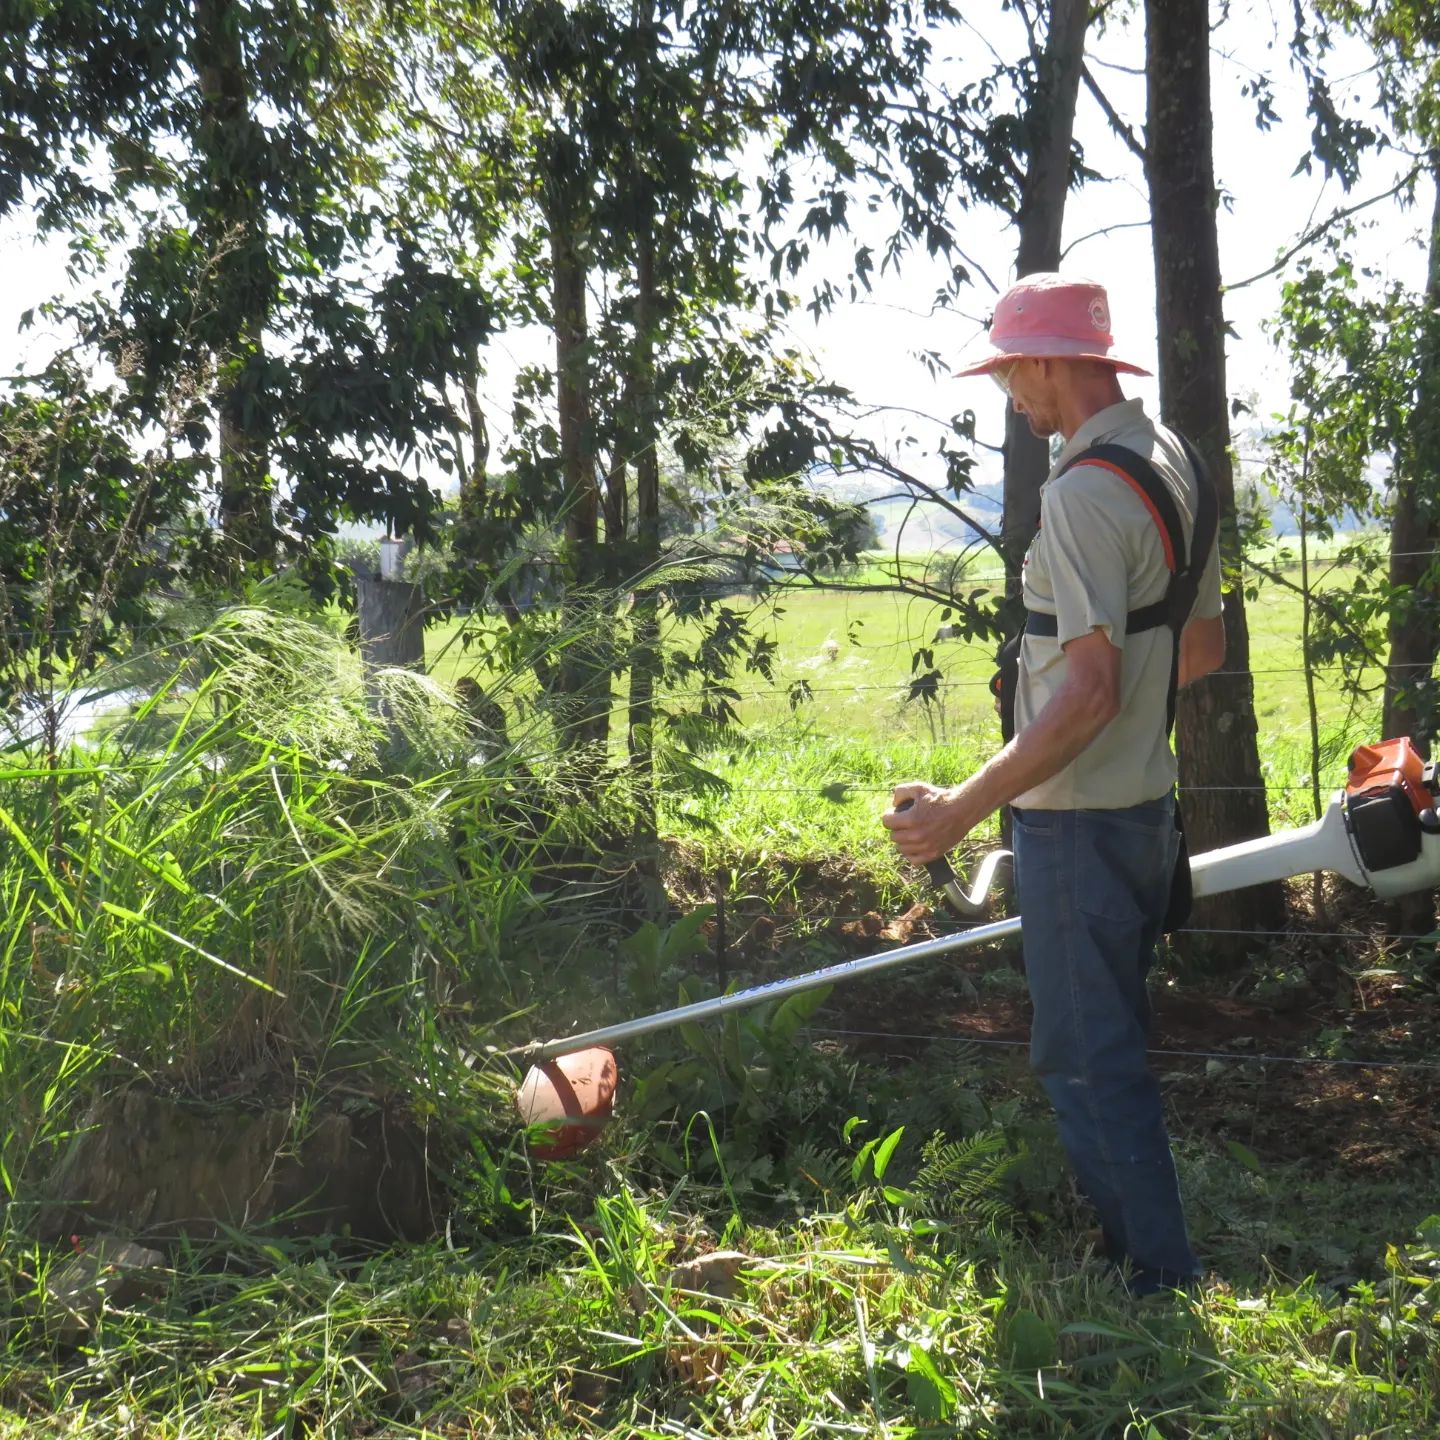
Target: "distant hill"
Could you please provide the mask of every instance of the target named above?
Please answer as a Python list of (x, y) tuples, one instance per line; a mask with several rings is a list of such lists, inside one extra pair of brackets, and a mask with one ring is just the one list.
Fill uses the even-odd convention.
[[(864, 504), (873, 518), (882, 546), (892, 550), (898, 543), (904, 553), (930, 554), (976, 541), (976, 533), (942, 506), (922, 500), (919, 504), (896, 493), (902, 488), (890, 477), (870, 471), (850, 471), (839, 474), (822, 474), (812, 477), (812, 482), (840, 498)], [(991, 533), (997, 532), (1002, 515), (1001, 484), (998, 479), (968, 492), (956, 503)]]

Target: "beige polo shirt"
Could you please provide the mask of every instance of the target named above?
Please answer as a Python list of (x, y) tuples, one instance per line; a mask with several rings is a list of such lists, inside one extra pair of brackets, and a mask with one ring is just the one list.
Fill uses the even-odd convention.
[[(1166, 625), (1126, 636), (1126, 613), (1162, 599), (1170, 580), (1160, 531), (1142, 500), (1124, 480), (1098, 465), (1065, 469), (1075, 455), (1100, 442), (1122, 445), (1147, 459), (1173, 494), (1189, 548), (1195, 513), (1195, 480), (1177, 438), (1146, 416), (1140, 400), (1128, 400), (1093, 415), (1067, 442), (1041, 491), (1041, 526), (1024, 562), (1023, 587), (1026, 608), (1057, 615), (1057, 637), (1026, 635), (1022, 643), (1016, 702), (1016, 731), (1030, 724), (1064, 681), (1067, 663), (1062, 646), (1100, 626), (1122, 652), (1120, 713), (1068, 767), (1014, 800), (1023, 809), (1115, 809), (1159, 798), (1174, 785), (1177, 769), (1166, 731), (1166, 703), (1173, 640)], [(1222, 613), (1218, 553), (1212, 546), (1191, 617), (1211, 618)]]

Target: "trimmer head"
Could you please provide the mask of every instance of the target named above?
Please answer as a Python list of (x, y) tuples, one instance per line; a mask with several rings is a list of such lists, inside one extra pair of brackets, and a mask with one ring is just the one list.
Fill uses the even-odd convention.
[(559, 1159), (581, 1151), (600, 1137), (611, 1114), (619, 1075), (614, 1054), (604, 1046), (593, 1046), (540, 1061), (528, 1070), (516, 1095), (518, 1116), (527, 1129), (529, 1150), (539, 1159)]

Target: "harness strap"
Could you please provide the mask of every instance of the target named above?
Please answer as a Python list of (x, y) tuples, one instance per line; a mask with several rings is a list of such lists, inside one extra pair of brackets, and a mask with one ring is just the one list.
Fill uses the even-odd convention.
[[(1128, 613), (1126, 621), (1126, 636), (1169, 625), (1171, 608), (1168, 598), (1162, 599)], [(1030, 635), (1054, 638), (1058, 636), (1058, 617), (1052, 613), (1027, 610), (1024, 631)]]
[[(1126, 614), (1126, 637), (1167, 625), (1173, 632), (1172, 663), (1167, 698), (1167, 733), (1173, 729), (1179, 670), (1180, 635), (1194, 607), (1204, 569), (1218, 526), (1218, 507), (1214, 489), (1200, 455), (1185, 437), (1174, 431), (1196, 481), (1196, 512), (1188, 558), (1183, 525), (1172, 493), (1149, 462), (1133, 450), (1114, 444), (1095, 445), (1075, 457), (1066, 470), (1088, 463), (1106, 469), (1129, 486), (1145, 506), (1160, 534), (1170, 581), (1163, 598)], [(1002, 733), (1007, 742), (1014, 734), (1014, 693), (1021, 640), (1025, 634), (1054, 638), (1059, 634), (1056, 615), (1027, 609), (1023, 629), (1007, 641), (998, 655), (1000, 666), (990, 685), (1001, 702)]]

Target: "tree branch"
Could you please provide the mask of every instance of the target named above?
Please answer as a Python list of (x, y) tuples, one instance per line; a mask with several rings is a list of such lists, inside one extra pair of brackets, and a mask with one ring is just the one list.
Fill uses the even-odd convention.
[(1090, 239), (1111, 234), (1116, 231), (1131, 228), (1149, 228), (1151, 223), (1149, 219), (1131, 222), (1119, 222), (1087, 233), (1074, 240), (1061, 251), (1061, 261), (1075, 248), (1080, 244)]
[(1081, 74), (1085, 84), (1104, 112), (1113, 130), (1121, 138), (1136, 157), (1144, 164), (1146, 160), (1146, 151), (1144, 146), (1137, 138), (1132, 129), (1119, 114), (1096, 81), (1087, 63), (1083, 63)]
[[(1356, 629), (1339, 609), (1312, 591), (1309, 596), (1311, 603), (1326, 612), (1334, 624), (1351, 638), (1371, 664), (1384, 668), (1384, 663), (1370, 647), (1362, 633)], [(1247, 557), (1244, 561), (1245, 565), (1272, 582), (1303, 597), (1306, 593), (1303, 587), (1288, 579), (1280, 572)]]
[(1413, 183), (1422, 167), (1417, 164), (1394, 185), (1384, 192), (1333, 213), (1328, 219), (1310, 229), (1271, 266), (1241, 281), (1223, 287), (1225, 293), (1236, 291), (1278, 272), (1302, 250), (1319, 238), (1335, 225), (1373, 205), (1392, 197)]

